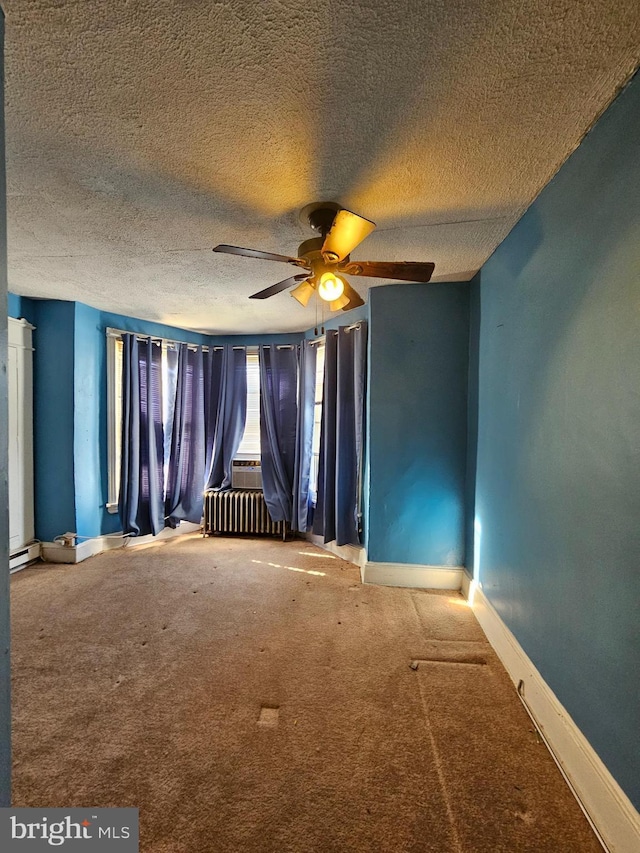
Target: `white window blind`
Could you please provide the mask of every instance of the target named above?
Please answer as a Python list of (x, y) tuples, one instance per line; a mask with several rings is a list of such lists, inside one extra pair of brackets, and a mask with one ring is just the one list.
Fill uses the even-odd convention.
[(260, 459), (261, 454), (260, 441), (260, 382), (259, 359), (257, 347), (247, 348), (246, 356), (247, 372), (247, 410), (245, 428), (236, 456), (237, 459)]
[(325, 353), (325, 344), (321, 343), (317, 345), (315, 387), (315, 394), (314, 417), (312, 447), (312, 455), (310, 477), (310, 490), (312, 497), (312, 503), (316, 505), (321, 430), (322, 410), (324, 375)]

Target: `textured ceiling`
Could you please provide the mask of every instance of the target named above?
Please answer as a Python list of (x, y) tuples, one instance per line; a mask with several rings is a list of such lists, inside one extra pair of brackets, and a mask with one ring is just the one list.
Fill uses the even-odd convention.
[[(6, 111), (10, 290), (21, 295), (79, 300), (93, 306), (177, 326), (219, 332), (294, 331), (312, 326), (315, 315), (284, 293), (260, 303), (246, 296), (291, 274), (287, 265), (213, 254), (210, 247), (221, 242), (292, 254), (311, 233), (299, 220), (299, 210), (311, 201), (334, 200), (376, 222), (379, 228), (353, 253), (353, 259), (435, 261), (435, 280), (467, 279), (482, 265), (635, 69), (639, 58), (640, 6), (636, 0), (339, 0), (305, 5), (296, 0), (110, 0), (6, 0)], [(385, 280), (352, 279), (361, 293)]]

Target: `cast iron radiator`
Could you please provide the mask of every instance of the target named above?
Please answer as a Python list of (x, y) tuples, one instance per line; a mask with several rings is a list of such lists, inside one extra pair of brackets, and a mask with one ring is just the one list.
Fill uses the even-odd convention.
[(229, 490), (221, 492), (208, 491), (204, 495), (204, 522), (203, 535), (211, 535), (217, 533), (259, 534), (266, 535), (285, 535), (285, 522), (273, 522), (269, 514), (262, 491), (254, 490), (247, 491), (237, 490)]

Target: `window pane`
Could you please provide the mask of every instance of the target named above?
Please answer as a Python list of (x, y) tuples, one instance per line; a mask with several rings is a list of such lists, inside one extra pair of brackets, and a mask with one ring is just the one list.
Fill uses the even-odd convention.
[(247, 349), (247, 413), (244, 433), (236, 455), (239, 458), (260, 459), (260, 383), (259, 360), (257, 349)]
[(312, 503), (315, 507), (317, 499), (317, 487), (319, 460), (321, 427), (324, 377), (325, 347), (324, 343), (317, 346), (316, 366), (314, 420), (312, 443), (312, 455), (310, 477), (310, 489)]
[(316, 367), (315, 394), (315, 399), (316, 403), (322, 403), (325, 355), (325, 346), (323, 342), (317, 346)]

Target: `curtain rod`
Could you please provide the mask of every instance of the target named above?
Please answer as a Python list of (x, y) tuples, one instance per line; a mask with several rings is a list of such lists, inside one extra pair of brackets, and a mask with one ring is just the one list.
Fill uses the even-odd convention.
[(197, 348), (202, 346), (203, 351), (208, 351), (209, 347), (205, 345), (165, 338), (161, 336), (123, 330), (107, 327), (106, 332), (108, 337), (118, 338), (124, 335), (134, 336), (141, 340), (149, 340), (156, 342), (164, 343), (168, 345), (175, 345), (184, 344), (188, 347), (193, 347)]
[[(106, 332), (108, 337), (120, 338), (123, 335), (135, 335), (140, 340), (150, 340), (172, 345), (184, 344), (188, 347), (195, 348), (201, 347), (203, 352), (214, 351), (220, 351), (224, 349), (222, 345), (212, 347), (205, 345), (201, 345), (190, 342), (180, 341), (142, 333), (123, 330), (107, 327)], [(311, 347), (319, 344), (325, 342), (326, 334), (307, 342)], [(342, 328), (347, 332), (352, 330), (361, 328), (361, 321)], [(285, 349), (294, 349), (296, 345), (290, 344), (288, 345), (276, 345), (276, 349), (280, 350)], [(246, 350), (248, 346), (233, 346), (232, 350)], [(337, 330), (327, 330), (335, 335), (339, 334)], [(260, 345), (265, 349), (271, 348), (271, 345)]]
[[(361, 328), (361, 322), (357, 322), (345, 327), (338, 327), (343, 330), (348, 333), (353, 330)], [(337, 330), (328, 330), (336, 337), (339, 333), (339, 329)]]
[[(131, 335), (135, 336), (140, 340), (150, 340), (154, 342), (158, 342), (173, 346), (181, 344), (185, 344), (189, 348), (195, 349), (202, 348), (203, 352), (224, 350), (224, 346), (215, 346), (211, 347), (206, 345), (202, 345), (190, 342), (175, 340), (152, 335), (146, 335), (143, 333), (129, 331), (108, 327), (106, 333), (108, 337), (118, 338), (124, 335)], [(247, 346), (234, 346), (233, 350), (245, 350)]]
[[(220, 345), (216, 346), (212, 346), (214, 347), (210, 348), (214, 351), (220, 351), (224, 350), (224, 346)], [(233, 346), (232, 349), (235, 350), (245, 350), (248, 348), (245, 346)]]
[[(325, 335), (319, 337), (308, 341), (307, 343), (311, 346), (314, 346), (325, 342), (326, 338), (326, 332)], [(360, 329), (363, 322), (359, 321), (346, 327), (339, 327), (344, 328), (346, 332), (356, 329)], [(327, 330), (334, 335), (338, 334), (338, 330)]]

